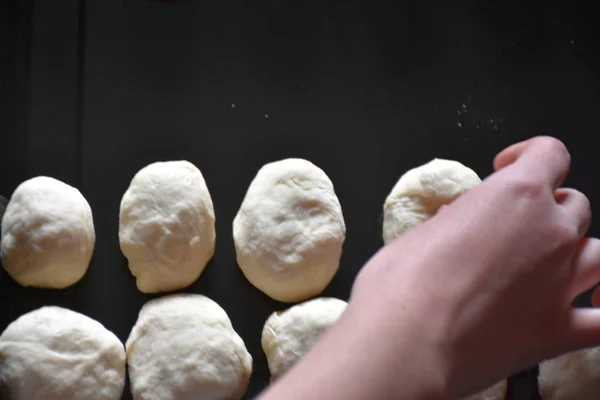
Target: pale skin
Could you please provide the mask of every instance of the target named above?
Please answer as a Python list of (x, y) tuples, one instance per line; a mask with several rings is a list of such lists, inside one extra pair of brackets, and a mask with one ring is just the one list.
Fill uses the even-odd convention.
[(260, 400), (297, 400), (419, 399), (436, 400), (456, 399), (478, 391), (537, 362), (570, 351), (600, 344), (600, 309), (574, 309), (571, 305), (574, 298), (600, 281), (600, 240), (586, 236), (591, 220), (590, 202), (581, 192), (562, 186), (570, 165), (570, 155), (563, 143), (551, 137), (537, 137), (506, 148), (494, 160), (495, 172), (480, 185), (441, 210), (434, 218), (404, 234), (375, 254), (363, 268), (355, 281), (347, 310), (342, 317), (295, 367), (260, 396)]

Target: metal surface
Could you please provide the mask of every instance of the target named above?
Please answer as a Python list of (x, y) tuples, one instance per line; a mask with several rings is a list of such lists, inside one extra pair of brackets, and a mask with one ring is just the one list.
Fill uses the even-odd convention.
[[(272, 311), (286, 307), (267, 298), (247, 282), (236, 265), (230, 226), (250, 181), (263, 163), (291, 156), (307, 158), (325, 170), (332, 179), (344, 211), (348, 232), (340, 271), (324, 294), (347, 299), (355, 273), (381, 245), (380, 224), (383, 200), (402, 172), (436, 157), (456, 159), (475, 169), (483, 178), (491, 172), (492, 157), (506, 145), (536, 134), (549, 134), (563, 139), (575, 159), (567, 184), (584, 191), (595, 205), (600, 201), (597, 179), (597, 151), (589, 142), (599, 130), (598, 46), (592, 11), (570, 3), (531, 1), (351, 1), (343, 2), (311, 1), (72, 1), (56, 2), (0, 0), (0, 194), (8, 197), (19, 182), (36, 175), (50, 175), (78, 187), (91, 204), (95, 219), (97, 242), (90, 270), (82, 281), (66, 291), (23, 289), (0, 271), (0, 330), (21, 314), (46, 304), (63, 305), (95, 318), (125, 341), (143, 303), (152, 297), (139, 294), (117, 243), (119, 201), (135, 171), (156, 160), (188, 159), (202, 170), (214, 200), (217, 222), (217, 253), (200, 280), (184, 291), (207, 294), (225, 308), (256, 361), (247, 398), (251, 398), (268, 384), (268, 370), (260, 345), (261, 326)], [(512, 386), (510, 398), (527, 400), (534, 376), (526, 375), (529, 383)], [(590, 233), (600, 234), (595, 223)], [(585, 296), (577, 304), (587, 305)]]

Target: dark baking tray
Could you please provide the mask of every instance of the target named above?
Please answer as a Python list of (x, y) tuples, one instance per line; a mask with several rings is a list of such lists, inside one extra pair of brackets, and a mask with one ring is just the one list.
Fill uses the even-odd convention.
[[(490, 173), (492, 156), (506, 145), (537, 134), (549, 134), (564, 140), (575, 159), (567, 184), (584, 191), (595, 205), (600, 196), (596, 178), (597, 149), (588, 143), (600, 129), (599, 62), (595, 12), (578, 2), (512, 1), (239, 1), (0, 1), (0, 194), (8, 197), (20, 182), (35, 175), (51, 175), (79, 188), (92, 206), (98, 240), (90, 270), (82, 281), (66, 291), (23, 289), (0, 271), (0, 331), (21, 314), (46, 304), (63, 305), (95, 318), (125, 341), (143, 303), (152, 297), (138, 292), (117, 243), (119, 201), (135, 171), (156, 160), (187, 159), (201, 168), (212, 193), (217, 217), (217, 253), (200, 280), (184, 291), (207, 294), (225, 308), (256, 362), (247, 398), (251, 398), (268, 384), (268, 370), (260, 345), (261, 326), (272, 311), (287, 307), (265, 297), (247, 282), (236, 266), (230, 225), (250, 181), (262, 163), (293, 156), (307, 158), (323, 168), (332, 179), (344, 210), (348, 232), (340, 271), (324, 294), (347, 299), (355, 273), (382, 244), (380, 230), (382, 201), (403, 171), (437, 157), (457, 159), (475, 169), (483, 178)], [(535, 372), (511, 379), (509, 399), (535, 399)], [(576, 304), (587, 307), (589, 298), (583, 295)], [(592, 225), (591, 234), (598, 235), (598, 225)]]

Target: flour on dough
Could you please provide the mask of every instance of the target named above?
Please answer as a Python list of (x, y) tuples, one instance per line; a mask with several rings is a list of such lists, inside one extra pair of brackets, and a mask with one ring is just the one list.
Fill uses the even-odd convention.
[(468, 396), (461, 400), (505, 400), (507, 389), (507, 381), (503, 380), (495, 384), (481, 392)]
[(0, 336), (0, 393), (10, 400), (121, 400), (125, 382), (125, 352), (124, 347), (117, 337), (98, 322), (84, 315), (64, 308), (53, 306), (46, 306), (23, 315), (9, 325)]
[(275, 312), (270, 315), (263, 328), (261, 342), (267, 359), (270, 373), (273, 381), (284, 374), (309, 351), (317, 341), (332, 325), (336, 323), (343, 313), (347, 305), (345, 301), (335, 298), (321, 297), (298, 304), (281, 312)]
[(186, 161), (169, 161), (153, 163), (141, 169), (133, 178), (121, 201), (119, 237), (121, 250), (128, 260), (130, 271), (135, 276), (138, 289), (145, 293), (154, 293), (178, 290), (187, 287), (197, 280), (214, 254), (216, 234), (215, 229), (215, 217), (212, 199), (202, 174), (198, 168)]
[(282, 302), (293, 302), (305, 300), (321, 293), (330, 282), (338, 270), (346, 231), (342, 210), (331, 181), (323, 170), (306, 160), (292, 158), (266, 164), (260, 169), (249, 187), (233, 223), (233, 235), (238, 264), (246, 278), (257, 288), (272, 298)]
[(243, 341), (234, 330), (231, 322), (225, 311), (214, 301), (202, 295), (184, 294), (167, 296), (149, 301), (142, 308), (126, 343), (127, 359), (133, 400), (182, 400), (195, 399), (218, 400), (239, 400), (244, 396), (252, 370), (252, 358), (247, 350)]
[(555, 358), (540, 363), (538, 381), (540, 394), (544, 400), (597, 400), (600, 396), (600, 347), (593, 347), (565, 354)]
[(50, 177), (35, 177), (20, 184), (11, 196), (2, 219), (1, 257), (4, 268), (20, 285), (27, 286), (60, 289), (68, 287), (78, 282), (87, 272), (95, 244), (95, 235), (92, 211), (87, 201), (76, 188)]
[(408, 171), (402, 175), (387, 197), (384, 204), (383, 237), (384, 243), (389, 243), (399, 235), (434, 216), (440, 207), (449, 204), (463, 194), (481, 183), (479, 176), (471, 169), (456, 161), (441, 159), (433, 159), (432, 161)]

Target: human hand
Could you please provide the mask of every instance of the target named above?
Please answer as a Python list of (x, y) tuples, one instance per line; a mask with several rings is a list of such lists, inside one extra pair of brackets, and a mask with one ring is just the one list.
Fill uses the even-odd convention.
[[(407, 330), (419, 336), (418, 340), (402, 340), (403, 345), (414, 341), (436, 349), (436, 355), (426, 365), (424, 373), (432, 373), (431, 361), (440, 368), (445, 393), (458, 397), (474, 392), (539, 361), (565, 352), (600, 344), (600, 310), (574, 309), (571, 305), (574, 298), (600, 281), (600, 240), (585, 237), (591, 218), (589, 202), (583, 194), (573, 189), (560, 188), (569, 170), (570, 155), (562, 143), (553, 138), (538, 137), (506, 148), (494, 160), (495, 173), (423, 224), (402, 235), (379, 252), (361, 272), (355, 284), (349, 309), (359, 314), (363, 308), (372, 320), (380, 318), (380, 342), (393, 342)], [(394, 365), (393, 347), (386, 367), (402, 371), (402, 365)], [(397, 352), (407, 350), (399, 345)]]

